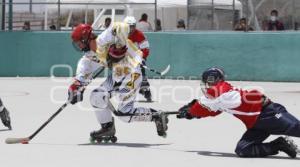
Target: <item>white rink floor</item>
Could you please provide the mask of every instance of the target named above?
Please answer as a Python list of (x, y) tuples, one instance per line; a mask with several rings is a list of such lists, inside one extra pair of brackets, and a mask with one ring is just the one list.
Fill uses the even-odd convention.
[[(89, 132), (100, 127), (89, 104), (89, 96), (91, 89), (101, 83), (104, 79), (97, 79), (85, 93), (84, 101), (81, 105), (69, 106), (63, 111), (27, 145), (20, 144), (8, 145), (3, 142), (8, 137), (26, 137), (30, 135), (54, 113), (63, 103), (67, 96), (67, 88), (71, 81), (64, 78), (57, 79), (43, 78), (0, 78), (0, 96), (4, 103), (11, 113), (13, 131), (8, 131), (0, 123), (0, 166), (5, 167), (93, 167), (97, 166), (110, 167), (120, 166), (124, 167), (134, 166), (141, 167), (176, 166), (180, 167), (199, 166), (228, 166), (232, 167), (251, 166), (277, 167), (288, 166), (299, 166), (300, 159), (292, 160), (282, 153), (277, 156), (262, 158), (245, 159), (236, 157), (234, 153), (235, 145), (245, 130), (244, 125), (231, 115), (224, 113), (215, 118), (211, 118), (188, 121), (189, 120), (177, 120), (174, 116), (170, 116), (168, 135), (166, 139), (158, 137), (153, 123), (136, 123), (126, 124), (116, 118), (118, 144), (89, 145)], [(154, 94), (155, 103), (141, 103), (142, 98), (137, 99), (137, 105), (172, 111), (177, 109), (200, 93), (198, 81), (150, 80)], [(291, 113), (300, 119), (300, 83), (247, 82), (231, 82), (235, 85), (262, 87), (267, 95), (273, 100), (286, 106)], [(294, 138), (295, 142), (300, 146), (300, 138)], [(272, 136), (267, 141), (276, 137)]]

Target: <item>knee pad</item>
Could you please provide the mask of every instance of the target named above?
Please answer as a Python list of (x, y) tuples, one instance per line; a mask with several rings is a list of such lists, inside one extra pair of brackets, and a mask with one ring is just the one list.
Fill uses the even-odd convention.
[(240, 157), (244, 157), (245, 155), (243, 153), (242, 149), (240, 147), (236, 147), (235, 151), (236, 155)]
[(93, 107), (101, 109), (106, 109), (108, 106), (108, 104), (110, 96), (108, 92), (103, 89), (99, 88), (94, 90), (93, 90), (90, 96), (90, 102)]
[(247, 157), (250, 152), (248, 148), (250, 144), (251, 143), (248, 143), (244, 141), (239, 141), (235, 149), (235, 152), (237, 156), (242, 157)]

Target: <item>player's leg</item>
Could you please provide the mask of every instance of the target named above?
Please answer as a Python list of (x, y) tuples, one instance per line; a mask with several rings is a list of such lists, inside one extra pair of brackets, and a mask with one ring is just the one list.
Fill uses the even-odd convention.
[[(283, 137), (279, 137), (269, 143), (261, 143), (265, 136), (272, 134), (283, 135), (289, 135), (299, 137), (299, 121), (294, 117), (286, 111), (286, 109), (281, 105), (276, 103), (272, 103), (266, 107), (262, 112), (259, 117), (254, 127), (246, 132), (239, 143), (237, 147), (238, 152), (240, 156), (253, 157), (261, 157), (270, 155), (274, 155), (278, 153), (278, 151), (282, 151), (289, 155), (290, 157), (295, 158), (297, 153), (297, 149), (295, 145), (284, 138)], [(245, 143), (254, 142), (255, 143), (249, 145), (244, 148)], [(244, 149), (244, 152), (239, 151)]]
[(137, 107), (134, 106), (134, 102), (137, 95), (137, 90), (138, 90), (141, 83), (142, 78), (140, 77), (134, 77), (136, 78), (130, 81), (125, 81), (117, 92), (118, 94), (117, 98), (118, 100), (118, 109), (115, 114), (118, 115), (121, 120), (125, 122), (143, 121), (146, 122), (154, 121), (156, 125), (157, 129), (157, 132), (159, 136), (166, 136), (166, 134), (168, 119), (166, 115), (164, 113), (151, 108)]
[[(288, 113), (285, 107), (277, 103), (272, 103), (266, 107), (261, 114), (255, 126), (255, 128), (257, 128), (266, 131), (271, 134), (280, 135), (285, 135), (289, 136), (300, 137), (300, 121), (292, 115)], [(278, 138), (272, 142), (276, 148), (277, 147), (280, 151), (282, 151), (286, 153), (291, 157), (296, 157), (298, 151), (297, 146), (291, 139), (287, 138), (280, 137)]]
[(92, 91), (90, 98), (91, 105), (95, 108), (95, 113), (98, 121), (101, 126), (101, 128), (102, 129), (91, 132), (90, 135), (93, 138), (99, 138), (105, 136), (114, 136), (116, 132), (115, 129), (114, 121), (112, 116), (113, 108), (111, 108), (110, 102), (109, 100), (111, 97), (110, 91), (113, 89), (113, 84), (111, 76), (110, 75), (107, 79), (101, 86), (96, 89)]
[(260, 118), (262, 118), (256, 123), (255, 127), (261, 129), (267, 130), (270, 134), (283, 135), (293, 136), (296, 137), (300, 137), (300, 121), (292, 115), (288, 113), (285, 107), (277, 103), (271, 103), (271, 104), (267, 106), (261, 114)]
[(282, 151), (289, 155), (291, 158), (295, 158), (297, 153), (295, 151), (293, 147), (286, 139), (282, 137), (278, 137), (278, 138), (270, 142), (266, 143), (262, 143), (269, 135), (269, 134), (265, 132), (260, 130), (251, 129), (247, 131), (246, 132), (240, 141), (239, 141), (235, 150), (236, 154), (241, 157), (264, 157), (272, 155), (275, 155), (279, 153), (279, 151)]
[(156, 126), (157, 132), (158, 135), (164, 137), (168, 134), (166, 132), (168, 127), (167, 126), (168, 120), (167, 115), (162, 112), (156, 110), (151, 108), (138, 107), (134, 107), (133, 101), (130, 102), (126, 103), (122, 102), (120, 106), (119, 104), (118, 110), (116, 115), (118, 115), (121, 120), (128, 123), (133, 122), (154, 122)]
[[(150, 87), (150, 85), (147, 79), (145, 68), (142, 65), (141, 67), (142, 77), (142, 81), (139, 93), (143, 95), (146, 99), (146, 100), (150, 102), (151, 100), (152, 102), (152, 97)], [(145, 66), (145, 63), (144, 64)]]
[(263, 131), (254, 129), (250, 129), (245, 132), (240, 140), (237, 145), (235, 151), (236, 154), (241, 157), (264, 157), (270, 155), (274, 155), (278, 153), (278, 150), (272, 148), (271, 144), (269, 143), (262, 143), (270, 134), (267, 133)]
[(7, 128), (11, 129), (11, 122), (8, 110), (5, 108), (0, 98), (0, 117), (2, 122), (4, 126), (9, 127)]

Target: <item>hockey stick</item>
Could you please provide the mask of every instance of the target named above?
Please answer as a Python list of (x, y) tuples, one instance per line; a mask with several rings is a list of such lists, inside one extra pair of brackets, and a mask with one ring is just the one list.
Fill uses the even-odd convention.
[(160, 75), (162, 76), (169, 72), (170, 68), (170, 65), (169, 65), (162, 71), (161, 72), (154, 69), (150, 68), (145, 65), (142, 65), (142, 67), (150, 71)]
[[(65, 107), (67, 107), (70, 102), (71, 101), (68, 101), (62, 105), (52, 116), (37, 129), (33, 134), (28, 137), (22, 138), (7, 138), (5, 141), (6, 144), (15, 144), (17, 143), (28, 144), (28, 142), (34, 138), (40, 131), (56, 117)], [(105, 67), (104, 67), (91, 78), (94, 79), (104, 71)]]
[(179, 114), (179, 111), (164, 111), (166, 112), (162, 112), (167, 115), (172, 115)]

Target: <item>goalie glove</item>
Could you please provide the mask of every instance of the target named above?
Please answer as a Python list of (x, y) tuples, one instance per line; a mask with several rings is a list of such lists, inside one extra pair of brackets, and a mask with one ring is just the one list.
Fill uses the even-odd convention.
[(189, 120), (194, 118), (189, 112), (190, 108), (198, 101), (195, 99), (193, 100), (189, 103), (186, 105), (185, 105), (179, 109), (179, 113), (175, 116), (179, 119), (180, 119), (184, 118), (189, 119)]
[(83, 100), (83, 96), (84, 90), (85, 90), (84, 85), (83, 85), (77, 80), (76, 80), (69, 86), (68, 93), (68, 101), (72, 104), (76, 104), (76, 103), (81, 101)]

